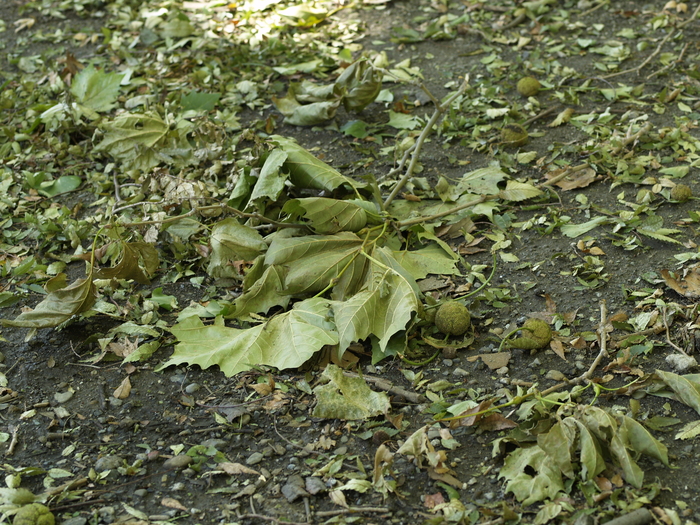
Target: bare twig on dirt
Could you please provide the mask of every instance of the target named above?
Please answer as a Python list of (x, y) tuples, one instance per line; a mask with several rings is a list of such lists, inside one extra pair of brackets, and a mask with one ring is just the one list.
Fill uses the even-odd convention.
[(391, 382), (385, 379), (365, 375), (361, 376), (355, 373), (349, 372), (344, 372), (344, 375), (349, 377), (358, 378), (362, 377), (365, 381), (370, 382), (379, 389), (393, 394), (402, 396), (411, 402), (417, 404), (425, 402), (426, 398), (422, 395), (414, 392), (409, 391), (401, 387), (395, 385)]
[(252, 513), (242, 514), (237, 515), (237, 519), (242, 519), (261, 520), (270, 522), (278, 524), (291, 525), (308, 525), (308, 522), (301, 522), (289, 521), (285, 518), (281, 519), (269, 516)]
[(663, 67), (656, 71), (650, 74), (646, 78), (647, 81), (658, 75), (668, 70), (678, 64), (682, 62), (684, 55), (688, 48), (691, 43), (687, 42), (682, 49), (678, 57), (672, 62)]
[(558, 175), (554, 177), (539, 185), (540, 188), (551, 186), (572, 174), (582, 170), (586, 168), (590, 167), (588, 163), (584, 163), (577, 166), (568, 168)]
[(16, 447), (18, 443), (18, 438), (19, 426), (12, 425), (8, 428), (11, 432), (12, 437), (9, 445), (6, 451), (5, 456), (9, 456), (13, 455)]
[(665, 305), (662, 309), (662, 317), (665, 330), (666, 342), (673, 348), (679, 352), (687, 357), (689, 357), (687, 353), (680, 347), (671, 341), (670, 332), (667, 316), (666, 308)]
[(496, 195), (482, 195), (482, 196), (461, 205), (437, 214), (430, 216), (422, 216), (417, 218), (399, 222), (397, 225), (402, 228), (404, 227), (431, 221), (435, 219), (447, 216), (467, 208), (472, 207), (485, 201), (492, 197), (496, 197)]
[[(618, 155), (625, 147), (634, 142), (650, 131), (652, 126), (651, 123), (647, 123), (639, 130), (633, 134), (628, 133), (618, 146), (615, 147), (611, 152), (612, 155)], [(584, 163), (573, 167), (569, 167), (561, 173), (554, 177), (539, 185), (540, 188), (552, 186), (570, 175), (577, 172), (590, 167), (589, 163)]]
[(598, 329), (599, 341), (599, 346), (600, 350), (598, 355), (593, 362), (587, 371), (580, 376), (579, 375), (580, 382), (589, 379), (603, 358), (608, 356), (607, 345), (607, 335), (606, 331), (607, 319), (607, 308), (605, 300), (601, 300), (600, 305), (600, 314), (601, 316), (600, 325)]
[(629, 73), (635, 73), (639, 74), (642, 69), (655, 57), (659, 54), (666, 43), (672, 36), (679, 36), (681, 33), (683, 28), (696, 18), (700, 10), (700, 5), (699, 3), (689, 19), (680, 24), (675, 28), (670, 30), (657, 46), (655, 50), (637, 67), (609, 74), (601, 77), (601, 78), (605, 79), (614, 77)]
[[(258, 213), (247, 213), (223, 204), (215, 204), (217, 205), (200, 206), (196, 207), (185, 213), (175, 216), (157, 220), (142, 221), (129, 223), (117, 223), (118, 226), (129, 228), (160, 224), (165, 224), (177, 221), (194, 215), (200, 213), (211, 211), (220, 210), (234, 214), (242, 218), (251, 218), (267, 224), (281, 228), (295, 228), (308, 229), (307, 225), (301, 224), (280, 222), (266, 217)], [(118, 211), (131, 207), (144, 204), (160, 204), (158, 203), (141, 202), (133, 205), (129, 205), (121, 208)], [(110, 228), (113, 224), (107, 224), (104, 228)]]
[(393, 201), (413, 175), (415, 169), (420, 155), (423, 144), (428, 136), (432, 131), (439, 119), (450, 107), (453, 102), (467, 90), (469, 83), (469, 77), (466, 76), (460, 88), (447, 98), (442, 104), (436, 105), (435, 110), (416, 141), (414, 151), (413, 149), (411, 160), (406, 172), (403, 176), (396, 184), (392, 191), (383, 204), (384, 209)]
[(356, 514), (365, 513), (386, 513), (390, 512), (390, 509), (386, 507), (347, 507), (349, 508), (340, 509), (329, 511), (320, 511), (313, 514), (317, 517), (330, 517), (340, 515)]
[(633, 134), (627, 133), (626, 136), (619, 145), (614, 148), (611, 152), (612, 156), (619, 154), (625, 147), (634, 142), (651, 130), (652, 124), (647, 122), (640, 130)]
[(553, 113), (562, 106), (556, 105), (544, 110), (532, 117), (531, 117), (523, 122), (522, 125), (526, 127), (526, 126)]
[(580, 17), (586, 16), (594, 12), (600, 8), (604, 6), (609, 5), (609, 0), (602, 0), (602, 1), (598, 3), (599, 4), (583, 12), (578, 15)]

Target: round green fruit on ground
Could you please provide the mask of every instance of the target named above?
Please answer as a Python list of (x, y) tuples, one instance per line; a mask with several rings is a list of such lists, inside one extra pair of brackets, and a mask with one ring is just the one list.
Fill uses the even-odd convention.
[(13, 525), (54, 525), (55, 519), (49, 508), (44, 505), (37, 503), (32, 503), (23, 506), (18, 510), (13, 519)]
[(527, 131), (521, 125), (512, 123), (514, 124), (508, 124), (501, 129), (501, 139), (503, 144), (507, 147), (518, 147), (524, 145), (527, 141), (529, 137)]
[(471, 322), (471, 317), (467, 308), (459, 302), (453, 301), (449, 301), (442, 304), (438, 309), (435, 316), (435, 325), (439, 331), (446, 335), (458, 336), (463, 334), (469, 329)]
[(525, 97), (536, 96), (540, 90), (541, 86), (538, 80), (532, 77), (523, 77), (517, 84), (516, 88), (519, 94)]
[(692, 189), (688, 186), (683, 184), (678, 184), (672, 188), (670, 193), (671, 199), (677, 201), (681, 202), (685, 202), (693, 197)]
[(534, 318), (529, 318), (523, 325), (520, 331), (522, 335), (514, 340), (510, 341), (509, 347), (527, 350), (538, 350), (544, 348), (549, 345), (552, 339), (552, 329), (545, 321)]

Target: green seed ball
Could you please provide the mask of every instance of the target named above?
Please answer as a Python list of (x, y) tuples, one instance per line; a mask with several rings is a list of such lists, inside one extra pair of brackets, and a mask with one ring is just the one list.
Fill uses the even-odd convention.
[(23, 506), (18, 510), (13, 519), (13, 525), (54, 525), (55, 519), (49, 508), (44, 505), (37, 503), (31, 503), (31, 504)]
[(435, 315), (435, 325), (439, 331), (446, 335), (451, 335), (456, 336), (464, 334), (469, 328), (471, 323), (471, 317), (467, 308), (459, 302), (453, 301), (449, 301), (442, 304), (438, 309)]
[(681, 202), (685, 202), (693, 197), (692, 189), (688, 186), (683, 184), (678, 184), (672, 188), (670, 193), (671, 199), (677, 201)]
[(536, 96), (541, 88), (541, 85), (538, 80), (532, 77), (523, 77), (517, 84), (517, 88), (518, 93), (524, 97)]
[(518, 147), (523, 145), (527, 142), (529, 137), (527, 131), (521, 125), (512, 123), (514, 124), (508, 124), (501, 129), (501, 139), (503, 144), (507, 147)]
[(520, 331), (522, 336), (511, 340), (509, 346), (512, 348), (517, 348), (525, 350), (536, 350), (544, 348), (549, 345), (552, 339), (552, 329), (545, 321), (534, 318), (529, 318), (523, 325)]

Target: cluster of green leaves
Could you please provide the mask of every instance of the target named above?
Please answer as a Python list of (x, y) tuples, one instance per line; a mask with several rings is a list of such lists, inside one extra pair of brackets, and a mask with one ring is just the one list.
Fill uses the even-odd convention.
[[(562, 494), (571, 492), (574, 486), (568, 479), (581, 486), (584, 494), (590, 491), (585, 487), (597, 479), (619, 475), (632, 486), (639, 488), (643, 485), (644, 474), (638, 462), (640, 456), (647, 456), (669, 466), (667, 447), (653, 436), (633, 414), (590, 405), (580, 405), (574, 401), (581, 393), (575, 389), (570, 392), (556, 393), (524, 399), (516, 412), (521, 421), (507, 436), (494, 441), (494, 455), (500, 455), (507, 446), (518, 445), (516, 449), (508, 454), (498, 476), (506, 481), (506, 489), (525, 505), (544, 500), (553, 500)], [(658, 370), (644, 379), (634, 390), (642, 389), (647, 393), (676, 400), (700, 412), (699, 378), (697, 374), (682, 375)], [(697, 421), (688, 424), (676, 435), (676, 439), (688, 439), (698, 434)], [(647, 426), (655, 428), (658, 424), (650, 420)], [(678, 424), (681, 420), (675, 419), (670, 424)]]

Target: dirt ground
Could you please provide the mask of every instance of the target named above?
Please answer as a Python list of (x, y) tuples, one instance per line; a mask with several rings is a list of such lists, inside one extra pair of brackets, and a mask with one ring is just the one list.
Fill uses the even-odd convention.
[[(319, 373), (315, 362), (299, 370), (253, 370), (227, 379), (219, 370), (184, 366), (155, 371), (172, 353), (172, 345), (161, 348), (147, 362), (131, 364), (129, 396), (114, 396), (127, 376), (121, 360), (92, 362), (99, 352), (96, 340), (118, 324), (105, 315), (76, 319), (60, 329), (41, 329), (27, 342), (27, 329), (2, 328), (2, 365), (8, 384), (0, 402), (1, 426), (11, 439), (0, 445), (9, 486), (52, 495), (47, 502), (59, 523), (66, 525), (167, 522), (188, 524), (327, 523), (399, 524), (442, 523), (426, 504), (427, 495), (448, 494), (450, 488), (404, 457), (396, 457), (392, 470), (399, 492), (386, 498), (376, 492), (346, 492), (348, 508), (334, 504), (328, 494), (336, 480), (313, 474), (342, 458), (348, 472), (372, 473), (376, 451), (383, 442), (392, 450), (421, 426), (432, 422), (436, 408), (424, 396), (419, 403), (394, 394), (391, 409), (411, 424), (396, 434), (384, 420), (352, 422), (312, 418), (314, 398), (310, 393)], [(603, 172), (591, 185), (569, 191), (559, 190), (546, 202), (500, 210), (515, 262), (500, 261), (490, 286), (503, 291), (503, 301), (476, 296), (470, 305), (477, 337), (469, 347), (414, 369), (398, 358), (373, 365), (365, 355), (357, 366), (367, 376), (387, 379), (407, 390), (421, 392), (419, 385), (447, 382), (450, 399), (466, 399), (473, 393), (496, 392), (536, 382), (544, 389), (586, 371), (599, 352), (594, 343), (566, 350), (565, 360), (550, 349), (537, 353), (513, 349), (507, 366), (492, 370), (475, 356), (498, 352), (499, 338), (528, 317), (556, 305), (556, 312), (571, 315), (571, 323), (560, 330), (562, 340), (594, 334), (600, 325), (602, 300), (610, 314), (636, 315), (646, 307), (639, 304), (659, 289), (658, 297), (688, 307), (694, 303), (666, 287), (660, 270), (677, 268), (676, 254), (693, 251), (697, 239), (693, 225), (683, 221), (697, 210), (697, 200), (662, 202), (656, 211), (667, 227), (683, 225), (678, 244), (636, 235), (638, 245), (630, 250), (610, 224), (592, 231), (584, 242), (547, 226), (559, 216), (580, 224), (600, 214), (616, 214), (624, 201), (634, 202), (643, 184), (617, 184)], [(392, 63), (410, 58), (437, 99), (444, 96), (467, 74), (473, 86), (500, 84), (502, 100), (519, 100), (514, 81), (526, 73), (541, 77), (546, 88), (536, 97), (540, 108), (518, 103), (526, 118), (557, 102), (552, 95), (565, 84), (577, 85), (589, 80), (596, 88), (643, 84), (644, 93), (657, 93), (666, 86), (697, 84), (681, 66), (645, 81), (635, 72), (602, 81), (592, 54), (546, 53), (535, 40), (518, 51), (487, 41), (466, 22), (452, 39), (400, 43), (390, 42), (392, 27), (418, 27), (436, 7), (459, 16), (477, 3), (431, 3), (420, 0), (395, 0), (384, 4), (358, 3), (333, 15), (344, 22), (358, 21), (362, 30), (354, 41), (365, 50), (385, 51)], [(697, 491), (700, 453), (695, 439), (673, 439), (680, 426), (698, 418), (692, 408), (659, 397), (643, 396), (639, 401), (644, 418), (675, 417), (682, 423), (652, 433), (669, 448), (670, 468), (646, 457), (638, 460), (646, 476), (643, 489), (615, 485), (602, 500), (574, 490), (557, 522), (600, 523), (644, 505), (675, 510), (680, 524), (700, 520), (700, 496)], [(542, 506), (521, 507), (498, 477), (503, 455), (494, 454), (493, 440), (506, 434), (464, 426), (451, 430), (458, 446), (449, 452), (449, 466), (463, 485), (457, 491), (471, 523), (532, 522)], [(379, 156), (378, 146), (323, 127), (305, 128), (284, 124), (272, 106), (241, 113), (244, 126), (276, 114), (276, 134), (291, 137), (348, 176), (383, 175), (395, 165), (393, 155)], [(92, 31), (115, 24), (107, 15), (99, 20), (68, 11), (65, 20), (10, 0), (0, 7), (6, 29), (0, 39), (9, 57), (52, 53), (52, 43), (25, 39), (33, 31)], [(609, 42), (626, 28), (637, 29), (663, 7), (662, 3), (614, 2), (595, 10), (562, 1), (578, 25), (561, 29), (561, 36)], [(447, 139), (447, 132), (431, 138), (422, 157), (422, 177), (457, 179), (466, 171), (487, 166), (495, 159), (505, 162), (513, 156), (470, 137)], [(548, 127), (555, 113), (529, 124), (530, 141), (524, 149), (543, 157), (556, 149), (564, 159), (568, 145), (591, 139), (576, 126)], [(607, 101), (594, 89), (581, 94), (576, 112), (603, 111), (607, 105), (614, 115), (646, 111), (654, 129), (674, 128), (682, 110), (670, 105), (664, 113), (655, 113), (629, 99)], [(211, 300), (226, 294), (208, 279), (163, 284), (163, 294), (176, 296), (179, 306)], [(631, 366), (648, 374), (657, 369), (673, 370), (665, 358), (675, 352), (663, 331), (653, 336), (654, 348), (638, 356)], [(691, 316), (668, 327), (668, 339), (694, 354), (696, 320)], [(593, 245), (602, 251), (601, 286), (582, 285), (586, 250)], [(391, 84), (394, 99), (410, 104), (422, 100), (415, 113), (431, 113), (432, 105), (416, 87)], [(698, 20), (685, 28), (689, 47), (684, 64), (697, 56)], [(468, 265), (493, 265), (487, 240), (484, 250), (464, 255)], [(601, 394), (596, 402), (629, 411), (630, 397)], [(278, 394), (259, 397), (252, 388), (262, 378), (273, 377)], [(31, 297), (0, 311), (9, 320), (39, 300)], [(544, 181), (544, 167), (531, 163), (519, 167), (522, 176)], [(449, 293), (463, 283), (458, 278), (442, 276), (436, 295)], [(359, 116), (367, 123), (381, 122), (385, 114), (371, 106)], [(513, 31), (524, 37), (535, 35), (536, 22), (527, 19)], [(621, 69), (639, 66), (651, 50), (633, 53)], [(493, 234), (491, 221), (476, 222), (473, 237)], [(15, 34), (15, 21), (36, 16), (36, 26)], [(631, 378), (610, 367), (616, 377), (605, 386), (620, 387)], [(682, 181), (700, 195), (695, 167)], [(484, 58), (494, 49), (504, 66), (494, 70)], [(75, 48), (77, 58), (88, 61), (98, 48)], [(341, 109), (335, 120), (340, 125), (355, 117)], [(492, 2), (493, 25), (498, 23), (500, 2)], [(696, 95), (686, 86), (687, 104), (695, 108)], [(178, 312), (164, 313), (160, 317), (172, 326)], [(456, 250), (466, 244), (463, 236), (449, 240)], [(84, 263), (73, 262), (68, 269), (79, 276)], [(572, 68), (578, 76), (563, 78), (560, 68)], [(14, 71), (17, 60), (4, 61), (3, 70)], [(423, 375), (412, 385), (404, 371)], [(438, 430), (430, 430), (430, 440), (440, 441)], [(652, 61), (642, 77), (660, 66)]]

